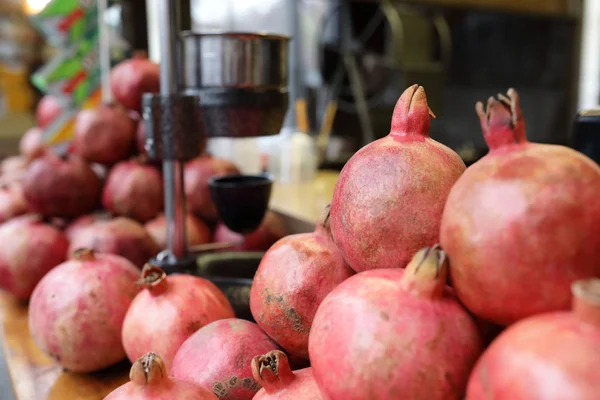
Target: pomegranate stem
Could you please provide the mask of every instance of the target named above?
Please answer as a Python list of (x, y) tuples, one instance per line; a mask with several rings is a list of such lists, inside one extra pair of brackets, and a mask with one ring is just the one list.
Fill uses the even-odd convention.
[(150, 352), (141, 357), (135, 362), (130, 371), (130, 380), (136, 384), (145, 386), (148, 385), (155, 385), (161, 383), (164, 379), (168, 379), (166, 367), (162, 359), (157, 354)]
[(162, 282), (166, 279), (166, 273), (158, 266), (148, 263), (143, 267), (140, 279), (135, 283), (149, 289), (157, 287)]
[(413, 294), (429, 298), (436, 298), (441, 297), (447, 282), (448, 268), (448, 260), (445, 254), (437, 244), (432, 247), (422, 249), (415, 254), (410, 262), (406, 267), (405, 275), (404, 273), (401, 283), (404, 289)]
[(525, 123), (520, 105), (519, 96), (515, 89), (510, 88), (506, 95), (499, 94), (497, 99), (490, 97), (487, 102), (487, 109), (481, 101), (476, 104), (476, 111), (480, 121), (485, 140), (490, 150), (495, 150), (510, 145), (528, 143), (525, 132)]
[(290, 366), (286, 354), (278, 350), (274, 350), (264, 355), (254, 357), (251, 364), (254, 379), (269, 393), (273, 393), (281, 390), (290, 384), (295, 378)]
[(415, 84), (406, 89), (401, 96), (395, 106), (392, 117), (391, 128), (390, 135), (403, 136), (416, 135), (429, 138), (430, 119), (436, 117), (430, 109), (429, 109), (425, 92), (423, 87)]

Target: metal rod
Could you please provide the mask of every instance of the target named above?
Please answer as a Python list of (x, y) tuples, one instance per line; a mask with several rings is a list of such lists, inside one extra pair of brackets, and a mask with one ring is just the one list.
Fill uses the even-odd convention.
[[(186, 256), (186, 228), (185, 223), (186, 209), (184, 189), (183, 163), (175, 160), (163, 160), (164, 191), (167, 241), (167, 248), (175, 257), (180, 258)], [(158, 0), (161, 68), (160, 69), (160, 95), (169, 96), (177, 93), (176, 77), (177, 71), (177, 56), (175, 47), (177, 38), (177, 2), (170, 0)]]

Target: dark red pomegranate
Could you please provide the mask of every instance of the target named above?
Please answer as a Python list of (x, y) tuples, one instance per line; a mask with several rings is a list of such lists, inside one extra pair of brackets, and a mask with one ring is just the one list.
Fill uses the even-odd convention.
[(185, 341), (174, 358), (172, 373), (174, 378), (193, 382), (211, 390), (219, 399), (228, 400), (244, 400), (251, 399), (260, 388), (259, 384), (254, 380), (251, 367), (251, 362), (254, 357), (278, 349), (277, 344), (270, 339), (256, 324), (242, 319), (224, 319), (209, 324), (199, 330)]
[(35, 287), (48, 271), (65, 261), (67, 255), (68, 241), (60, 230), (42, 221), (40, 217), (29, 216), (8, 221), (0, 225), (0, 270), (0, 288), (23, 300), (29, 299)]
[(133, 220), (122, 217), (118, 217), (113, 219), (107, 220), (100, 219), (94, 223), (77, 231), (77, 235), (71, 239), (69, 250), (69, 254), (73, 254), (78, 248), (89, 248), (101, 253), (115, 254), (123, 257), (127, 259), (135, 265), (140, 268), (150, 259), (157, 255), (160, 249), (141, 224)]
[(307, 368), (296, 371), (291, 370), (286, 354), (278, 350), (274, 350), (262, 356), (255, 357), (252, 361), (252, 370), (254, 379), (263, 387), (252, 399), (255, 400), (286, 400), (290, 399), (299, 400), (320, 400), (323, 398), (314, 378), (311, 368)]
[(20, 140), (19, 145), (20, 154), (25, 157), (29, 160), (31, 160), (43, 155), (46, 151), (46, 147), (42, 139), (43, 131), (39, 127), (35, 127), (30, 129), (24, 134)]
[(121, 162), (114, 166), (109, 173), (102, 195), (102, 203), (105, 209), (117, 215), (129, 217), (142, 222), (148, 221), (155, 217), (163, 210), (164, 198), (163, 183), (161, 173), (156, 167), (146, 163), (144, 159), (140, 158)]
[(61, 264), (47, 273), (35, 288), (29, 306), (29, 329), (34, 340), (41, 350), (64, 368), (73, 372), (89, 372), (99, 370), (114, 364), (125, 358), (125, 354), (121, 341), (121, 328), (126, 311), (139, 288), (134, 284), (140, 272), (127, 260), (119, 256), (95, 253), (87, 249), (80, 249), (71, 260)]
[(75, 152), (88, 161), (106, 165), (110, 165), (128, 158), (131, 154), (132, 147), (136, 137), (136, 124), (122, 108), (112, 105), (102, 105), (94, 109), (87, 109), (79, 112), (75, 121), (73, 146)]
[(214, 242), (219, 243), (239, 243), (238, 245), (226, 249), (226, 251), (266, 251), (278, 240), (289, 234), (286, 224), (282, 217), (271, 211), (267, 211), (264, 219), (259, 227), (254, 232), (244, 235), (231, 231), (221, 221), (217, 224), (214, 235)]
[(334, 191), (331, 207), (331, 229), (335, 242), (350, 266), (357, 272), (380, 268), (396, 268), (405, 266), (416, 251), (425, 246), (431, 246), (438, 241), (440, 221), (445, 201), (451, 187), (465, 170), (465, 164), (454, 151), (429, 137), (430, 119), (433, 115), (427, 104), (425, 92), (422, 86), (413, 85), (404, 92), (395, 106), (389, 135), (363, 147), (345, 165), (340, 175)]
[(135, 362), (130, 371), (130, 382), (123, 385), (111, 392), (104, 400), (217, 400), (216, 396), (206, 389), (200, 386), (189, 382), (174, 380), (169, 377), (168, 370), (161, 358), (157, 354), (149, 352)]
[(36, 114), (37, 126), (41, 128), (41, 129), (45, 129), (61, 115), (63, 111), (63, 107), (59, 100), (55, 97), (50, 95), (46, 95), (39, 102), (36, 110)]
[(23, 182), (23, 190), (25, 198), (33, 211), (47, 216), (56, 217), (73, 218), (93, 211), (99, 203), (101, 192), (101, 181), (87, 163), (79, 157), (74, 155), (69, 155), (62, 157), (58, 156), (51, 152), (47, 152), (44, 156), (32, 161), (27, 170)]
[(7, 183), (5, 184), (0, 184), (0, 223), (7, 221), (17, 216), (24, 214), (28, 211), (28, 206), (23, 194), (22, 186), (17, 183)]
[(477, 110), (490, 152), (469, 168), (452, 189), (445, 207), (440, 233), (441, 243), (452, 263), (451, 275), (453, 287), (464, 305), (478, 316), (501, 325), (507, 325), (525, 317), (548, 311), (568, 309), (570, 301), (569, 286), (574, 279), (600, 276), (600, 226), (596, 221), (600, 219), (600, 203), (596, 201), (600, 193), (600, 168), (592, 160), (567, 147), (527, 142), (525, 134), (525, 124), (516, 91), (509, 89), (507, 97), (500, 95), (498, 100), (489, 98), (486, 112), (482, 103), (478, 103)]
[(446, 285), (448, 265), (444, 253), (435, 246), (419, 251), (406, 268), (369, 270), (351, 277), (332, 291), (321, 304), (314, 319), (309, 338), (309, 354), (314, 375), (325, 398), (332, 400), (359, 400), (368, 399), (395, 400), (399, 398), (437, 400), (462, 400), (470, 372), (482, 350), (482, 340), (478, 327), (468, 311), (464, 309)]
[(226, 297), (213, 283), (205, 279), (186, 274), (172, 275), (167, 277), (163, 270), (147, 263), (142, 272), (141, 277), (138, 284), (144, 288), (135, 298), (125, 318), (122, 333), (122, 341), (129, 359), (134, 361), (152, 348), (162, 355), (162, 359), (169, 368), (176, 353), (182, 343), (199, 329), (212, 322), (220, 319), (231, 318), (235, 316), (233, 309)]
[(348, 266), (332, 240), (329, 229), (329, 209), (328, 207), (313, 233), (290, 235), (276, 242), (268, 251), (263, 258), (255, 275), (250, 295), (250, 306), (254, 319), (263, 330), (290, 354), (308, 359), (308, 342), (310, 329), (317, 309), (324, 298), (339, 284), (354, 274), (353, 270)]
[(469, 381), (467, 396), (467, 400), (492, 399), (498, 400), (587, 399), (592, 400), (598, 398), (598, 385), (600, 379), (600, 278), (577, 281), (573, 284), (573, 312), (561, 311), (541, 314), (520, 321), (509, 327), (493, 342), (478, 361)]
[(212, 201), (208, 184), (208, 179), (214, 176), (240, 173), (239, 169), (232, 163), (226, 160), (207, 155), (203, 155), (192, 160), (186, 163), (184, 168), (185, 190), (188, 210), (206, 221), (215, 221), (219, 217), (215, 206)]
[[(211, 230), (203, 221), (188, 213), (186, 217), (186, 238), (188, 246), (192, 246), (204, 244), (211, 242), (212, 234)], [(160, 248), (167, 248), (166, 217), (162, 214), (145, 224), (146, 229)]]
[(137, 111), (141, 110), (142, 95), (145, 93), (157, 93), (160, 89), (160, 69), (158, 65), (145, 58), (137, 57), (122, 62), (112, 69), (110, 77), (111, 89), (116, 101), (128, 109)]

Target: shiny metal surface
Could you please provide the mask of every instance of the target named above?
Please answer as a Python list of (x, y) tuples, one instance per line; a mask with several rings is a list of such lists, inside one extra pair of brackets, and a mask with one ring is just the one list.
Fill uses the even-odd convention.
[(282, 88), (288, 86), (288, 57), (289, 37), (281, 35), (238, 32), (208, 33), (199, 33), (187, 31), (180, 34), (183, 74), (180, 84), (182, 89), (199, 88)]

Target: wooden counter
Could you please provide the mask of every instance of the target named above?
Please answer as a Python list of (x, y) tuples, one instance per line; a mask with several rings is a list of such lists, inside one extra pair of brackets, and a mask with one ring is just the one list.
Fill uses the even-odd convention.
[[(17, 400), (101, 400), (115, 388), (128, 381), (129, 364), (125, 362), (100, 373), (92, 374), (78, 374), (63, 372), (62, 368), (56, 365), (37, 348), (29, 333), (27, 307), (24, 303), (17, 301), (8, 295), (0, 293), (0, 311), (2, 319), (2, 344), (9, 373), (13, 386), (15, 396)], [(291, 185), (274, 185), (270, 207), (279, 213), (310, 224), (315, 222), (324, 208), (331, 200), (333, 189), (338, 175), (334, 172), (320, 172), (314, 182)]]

